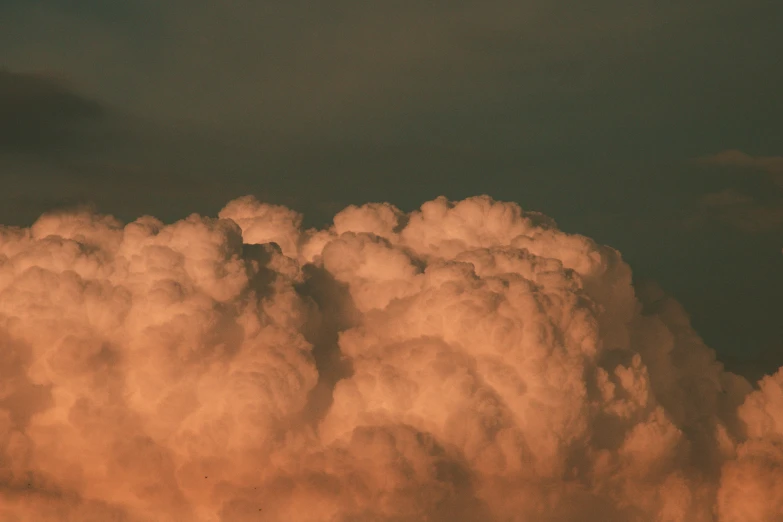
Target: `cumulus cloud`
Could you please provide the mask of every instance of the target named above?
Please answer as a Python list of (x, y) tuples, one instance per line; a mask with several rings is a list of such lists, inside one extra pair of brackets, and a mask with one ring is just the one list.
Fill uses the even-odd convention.
[(216, 219), (194, 215), (170, 225), (148, 216), (126, 223), (87, 211), (43, 215), (31, 228), (0, 227), (0, 519), (14, 521), (240, 522), (253, 520), (334, 521), (714, 521), (776, 521), (782, 513), (783, 372), (764, 379), (755, 392), (746, 380), (727, 372), (691, 327), (682, 307), (654, 286), (633, 289), (630, 269), (618, 252), (582, 236), (562, 233), (550, 218), (481, 196), (453, 203), (441, 197), (408, 214), (386, 203), (351, 206), (336, 215), (330, 228), (303, 230), (298, 213), (248, 197), (229, 202)]

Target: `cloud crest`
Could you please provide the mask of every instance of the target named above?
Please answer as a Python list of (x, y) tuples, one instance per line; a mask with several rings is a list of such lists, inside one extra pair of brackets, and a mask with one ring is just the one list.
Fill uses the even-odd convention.
[(386, 203), (343, 209), (328, 230), (301, 230), (301, 215), (245, 197), (228, 204), (216, 219), (194, 215), (169, 226), (149, 216), (128, 224), (86, 211), (44, 215), (30, 229), (0, 228), (0, 516), (4, 520), (76, 520), (239, 522), (254, 520), (337, 521), (373, 520), (498, 521), (768, 521), (779, 515), (783, 494), (776, 465), (783, 428), (782, 373), (766, 378), (757, 392), (743, 379), (727, 372), (692, 329), (683, 308), (654, 287), (633, 291), (630, 270), (617, 251), (558, 230), (552, 219), (480, 196), (455, 203), (439, 197), (409, 215)]

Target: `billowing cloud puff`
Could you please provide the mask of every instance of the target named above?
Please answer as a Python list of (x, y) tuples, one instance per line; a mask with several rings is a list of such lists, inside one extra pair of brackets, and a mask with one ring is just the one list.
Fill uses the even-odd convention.
[(726, 464), (719, 493), (719, 509), (723, 519), (730, 522), (741, 521), (752, 522), (774, 520), (783, 520), (783, 455), (783, 368), (773, 376), (764, 377), (760, 383), (760, 389), (750, 394), (740, 409), (739, 414), (746, 428), (747, 440), (738, 447), (737, 459)]
[(293, 258), (297, 257), (298, 252), (300, 231), (302, 219), (299, 214), (282, 206), (262, 204), (250, 195), (232, 201), (220, 211), (219, 217), (223, 219), (229, 219), (240, 225), (245, 243), (252, 244), (276, 243), (285, 255)]
[(562, 233), (550, 218), (481, 196), (454, 203), (439, 197), (409, 215), (386, 203), (348, 207), (324, 230), (302, 230), (298, 213), (247, 197), (229, 203), (215, 220), (195, 215), (170, 225), (148, 216), (127, 224), (85, 211), (42, 216), (30, 229), (0, 228), (0, 519), (12, 521), (234, 522), (255, 521), (529, 521), (706, 522), (771, 521), (783, 518), (783, 377), (767, 377), (755, 392), (743, 378), (727, 373), (691, 327), (683, 308), (655, 287), (633, 288), (630, 270), (617, 251), (577, 235)]

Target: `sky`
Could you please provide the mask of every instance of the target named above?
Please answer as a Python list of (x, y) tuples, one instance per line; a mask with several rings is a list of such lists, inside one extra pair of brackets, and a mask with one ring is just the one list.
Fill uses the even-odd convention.
[(363, 522), (768, 522), (783, 519), (783, 112), (780, 60), (783, 7), (775, 2), (464, 1), (332, 2), (6, 0), (0, 4), (0, 519), (4, 522)]
[(0, 7), (0, 223), (26, 226), (51, 209), (87, 205), (126, 221), (148, 213), (170, 222), (195, 212), (213, 216), (230, 200), (247, 194), (303, 212), (306, 225), (323, 226), (345, 205), (386, 200), (407, 212), (442, 194), (453, 200), (483, 194), (552, 216), (563, 231), (583, 234), (620, 251), (639, 282), (654, 281), (683, 304), (698, 332), (729, 366), (754, 377), (783, 365), (783, 304), (783, 235), (783, 73), (778, 65), (783, 6), (761, 0), (697, 2), (542, 1), (244, 2), (5, 0)]

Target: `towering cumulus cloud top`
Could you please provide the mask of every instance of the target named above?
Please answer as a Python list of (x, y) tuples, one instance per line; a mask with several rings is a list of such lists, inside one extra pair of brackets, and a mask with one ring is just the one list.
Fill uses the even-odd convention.
[(630, 270), (617, 251), (560, 231), (548, 217), (483, 197), (454, 202), (437, 198), (409, 215), (386, 203), (343, 209), (326, 230), (302, 230), (298, 213), (247, 197), (232, 201), (213, 219), (194, 215), (169, 226), (149, 216), (125, 225), (110, 217), (81, 212), (44, 215), (30, 229), (0, 228), (0, 520), (11, 522), (356, 522), (365, 521), (502, 522), (771, 522), (783, 520), (783, 373), (765, 378), (755, 392), (746, 380), (726, 372), (691, 327), (682, 307), (654, 287), (633, 291)]

